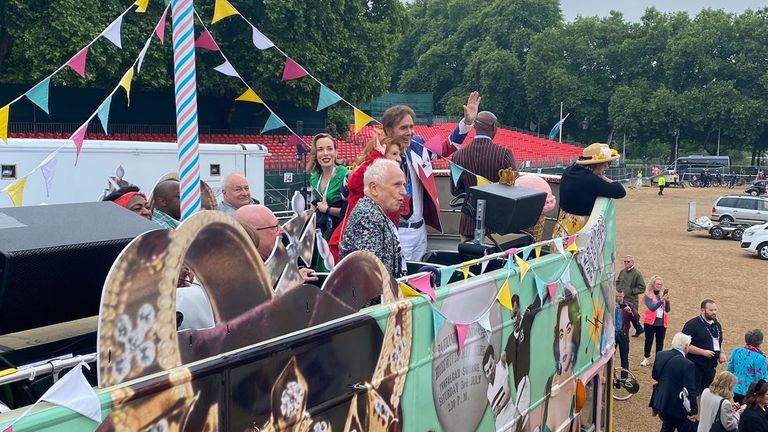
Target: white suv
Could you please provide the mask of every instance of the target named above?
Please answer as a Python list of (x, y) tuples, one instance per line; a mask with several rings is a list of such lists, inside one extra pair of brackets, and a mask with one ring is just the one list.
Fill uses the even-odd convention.
[(764, 224), (751, 226), (744, 231), (741, 242), (741, 248), (753, 254), (757, 254), (761, 259), (768, 260), (768, 223)]

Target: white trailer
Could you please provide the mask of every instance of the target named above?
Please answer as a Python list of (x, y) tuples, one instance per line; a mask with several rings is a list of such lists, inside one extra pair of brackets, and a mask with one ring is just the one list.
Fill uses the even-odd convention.
[[(0, 190), (36, 168), (49, 154), (61, 147), (50, 190), (47, 194), (45, 180), (40, 168), (28, 177), (23, 194), (23, 205), (56, 204), (95, 201), (101, 196), (108, 184), (108, 178), (115, 175), (117, 166), (122, 166), (125, 172), (123, 179), (138, 186), (149, 195), (156, 181), (164, 174), (178, 171), (176, 143), (85, 140), (76, 166), (74, 142), (57, 139), (11, 139), (7, 145), (0, 142)], [(269, 155), (267, 148), (261, 145), (249, 144), (199, 144), (201, 178), (213, 188), (219, 198), (222, 178), (229, 172), (236, 171), (248, 178), (252, 196), (264, 203), (264, 158)], [(7, 193), (0, 193), (0, 208), (14, 205)]]

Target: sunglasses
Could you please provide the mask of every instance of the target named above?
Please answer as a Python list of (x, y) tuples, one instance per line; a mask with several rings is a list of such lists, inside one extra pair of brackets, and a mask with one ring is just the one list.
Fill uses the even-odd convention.
[(632, 261), (625, 260), (624, 263), (631, 263)]

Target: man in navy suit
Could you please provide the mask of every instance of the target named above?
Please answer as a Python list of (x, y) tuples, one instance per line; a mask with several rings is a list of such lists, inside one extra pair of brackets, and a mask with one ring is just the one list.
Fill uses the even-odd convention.
[(691, 432), (696, 430), (698, 417), (697, 404), (697, 393), (694, 364), (685, 357), (690, 346), (691, 337), (683, 333), (676, 333), (672, 341), (672, 349), (658, 353), (652, 371), (652, 378), (658, 382), (657, 387), (652, 396), (650, 406), (658, 412), (662, 422), (661, 432)]

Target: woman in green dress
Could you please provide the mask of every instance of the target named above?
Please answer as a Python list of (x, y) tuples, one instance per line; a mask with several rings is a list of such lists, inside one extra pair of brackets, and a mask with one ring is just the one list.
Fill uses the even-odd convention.
[(346, 201), (342, 198), (340, 190), (347, 173), (347, 166), (337, 165), (337, 156), (336, 143), (329, 134), (321, 133), (313, 138), (308, 160), (307, 170), (310, 174), (310, 184), (313, 189), (312, 209), (316, 211), (317, 219), (317, 228), (321, 230), (325, 239), (329, 239), (333, 231), (341, 222), (344, 217), (346, 209)]

